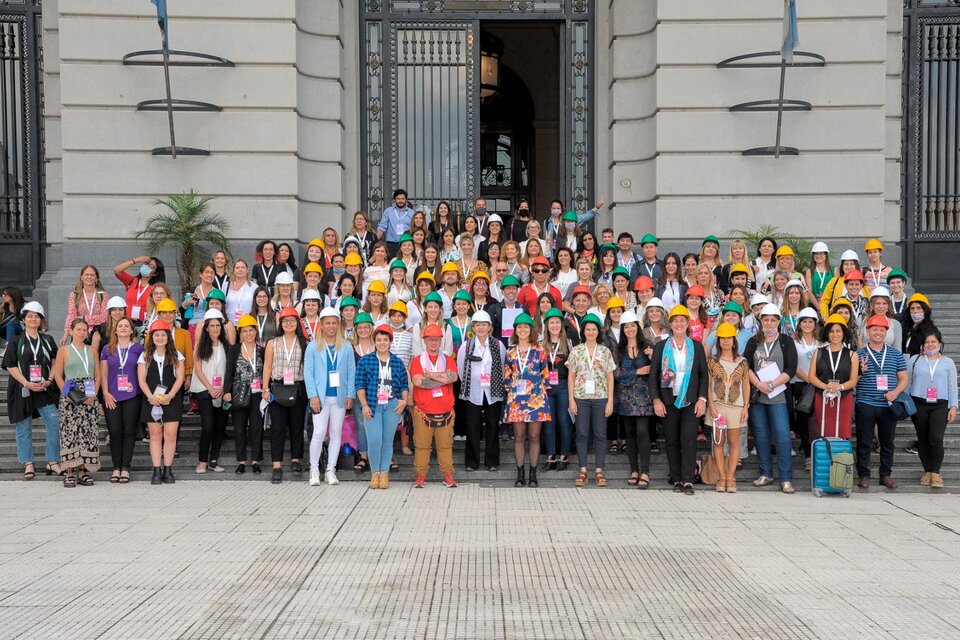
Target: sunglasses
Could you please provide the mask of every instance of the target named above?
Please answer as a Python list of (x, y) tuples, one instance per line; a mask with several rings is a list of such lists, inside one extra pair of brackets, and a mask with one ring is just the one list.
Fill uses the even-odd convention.
[(542, 274), (548, 272), (548, 269), (544, 268), (536, 268), (531, 270), (534, 273), (538, 273)]

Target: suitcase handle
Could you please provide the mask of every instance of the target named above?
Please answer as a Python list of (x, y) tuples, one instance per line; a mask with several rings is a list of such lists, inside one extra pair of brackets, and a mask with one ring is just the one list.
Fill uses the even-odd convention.
[[(827, 401), (823, 393), (821, 395), (822, 402), (821, 423), (821, 438), (825, 438), (825, 418)], [(839, 439), (839, 417), (840, 409), (839, 404), (840, 400), (838, 399), (835, 424), (835, 437)]]

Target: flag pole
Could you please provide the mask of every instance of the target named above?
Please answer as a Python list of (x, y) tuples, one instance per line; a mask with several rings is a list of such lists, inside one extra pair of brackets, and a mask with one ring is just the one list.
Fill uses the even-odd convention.
[[(169, 66), (169, 49), (166, 29), (164, 29), (163, 36), (163, 65), (165, 81), (168, 121), (171, 149), (171, 155), (173, 159), (177, 159), (177, 151), (176, 147), (173, 108)], [(781, 99), (782, 97), (782, 79), (781, 81)]]
[(785, 82), (786, 60), (781, 57), (779, 93), (777, 119), (775, 154), (775, 158), (779, 160), (781, 148), (781, 143), (782, 123), (784, 102)]

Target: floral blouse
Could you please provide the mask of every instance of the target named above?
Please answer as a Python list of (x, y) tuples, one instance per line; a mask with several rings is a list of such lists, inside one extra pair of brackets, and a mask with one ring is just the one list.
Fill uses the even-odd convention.
[[(613, 356), (609, 349), (601, 344), (597, 344), (592, 363), (590, 362), (586, 342), (573, 348), (567, 361), (567, 366), (571, 375), (574, 375), (574, 399), (608, 399), (610, 391), (607, 387), (607, 374), (616, 371), (616, 366)], [(586, 394), (586, 381), (592, 378), (594, 382), (594, 394)]]
[(637, 370), (650, 365), (650, 361), (641, 349), (635, 358), (629, 358), (625, 352), (618, 362), (615, 377), (616, 386), (615, 395), (615, 414), (629, 416), (648, 416), (653, 415), (652, 401), (649, 395), (648, 382), (648, 376), (637, 376)]

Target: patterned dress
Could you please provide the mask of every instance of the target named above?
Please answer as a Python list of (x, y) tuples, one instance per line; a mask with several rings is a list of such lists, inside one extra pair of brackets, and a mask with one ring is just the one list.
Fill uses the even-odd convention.
[[(76, 404), (68, 398), (60, 396), (59, 403), (61, 464), (68, 469), (83, 466), (89, 471), (97, 471), (100, 467), (100, 457), (98, 444), (99, 426), (99, 408), (96, 401), (92, 404)], [(93, 380), (93, 368), (98, 362), (88, 346), (80, 352), (85, 356), (85, 360), (78, 356), (72, 346), (66, 347), (68, 355), (64, 370), (65, 379), (73, 381), (73, 385), (82, 390), (86, 380)]]
[(549, 375), (548, 356), (540, 346), (532, 346), (527, 353), (525, 362), (520, 361), (524, 355), (517, 346), (511, 346), (506, 353), (504, 364), (504, 382), (507, 392), (507, 407), (505, 423), (526, 422), (544, 422), (552, 420), (547, 395), (547, 383)]

